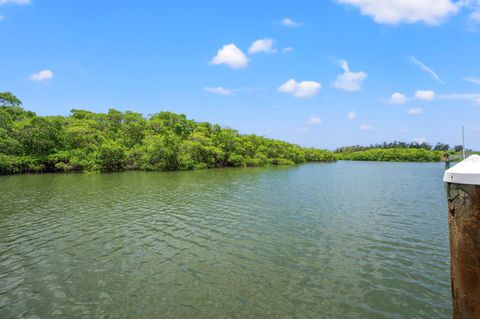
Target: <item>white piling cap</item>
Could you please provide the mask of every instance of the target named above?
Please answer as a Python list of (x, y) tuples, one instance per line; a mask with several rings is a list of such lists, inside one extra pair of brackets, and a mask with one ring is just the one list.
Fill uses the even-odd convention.
[(445, 172), (443, 181), (450, 183), (461, 184), (480, 185), (480, 155), (472, 155), (471, 156), (447, 170)]

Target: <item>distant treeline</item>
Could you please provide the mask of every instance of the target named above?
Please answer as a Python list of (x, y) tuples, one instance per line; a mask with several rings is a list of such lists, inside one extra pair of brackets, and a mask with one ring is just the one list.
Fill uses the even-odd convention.
[(423, 143), (413, 142), (410, 143), (398, 141), (388, 142), (384, 142), (381, 144), (373, 144), (369, 146), (359, 146), (361, 145), (339, 147), (334, 151), (337, 153), (344, 153), (364, 151), (374, 149), (421, 149), (438, 151), (449, 152), (462, 152), (464, 146), (458, 145), (452, 147), (448, 144), (444, 143), (438, 143), (434, 145), (424, 142)]
[[(381, 144), (376, 144), (368, 146), (349, 146), (337, 148), (335, 151), (337, 159), (342, 160), (376, 161), (406, 161), (423, 162), (442, 161), (445, 153), (454, 154), (460, 154), (463, 149), (462, 145), (457, 145), (453, 147), (444, 143), (437, 143), (434, 146), (428, 143), (421, 143), (415, 142), (409, 143), (397, 141), (389, 143), (385, 142)], [(473, 151), (465, 149), (470, 153)]]
[(10, 92), (0, 93), (0, 174), (32, 172), (151, 170), (185, 170), (232, 166), (237, 167), (249, 166), (286, 165), (317, 161), (336, 161), (335, 153), (329, 151), (303, 147), (285, 142), (252, 135), (241, 135), (235, 130), (204, 122), (198, 122), (187, 119), (185, 115), (168, 112), (161, 112), (145, 117), (138, 113), (129, 111), (123, 112), (111, 109), (106, 114), (74, 109), (69, 117), (57, 116), (37, 116), (34, 112), (23, 110), (21, 101)]
[(372, 148), (363, 150), (335, 153), (338, 160), (374, 161), (408, 162), (437, 162), (442, 160), (445, 153), (444, 151), (439, 151), (429, 150), (422, 148)]

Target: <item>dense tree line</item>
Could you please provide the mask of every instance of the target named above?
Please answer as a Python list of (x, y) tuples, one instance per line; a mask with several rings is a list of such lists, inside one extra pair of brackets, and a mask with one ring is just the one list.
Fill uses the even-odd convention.
[(408, 143), (397, 141), (367, 146), (349, 146), (337, 148), (334, 152), (310, 148), (303, 148), (297, 145), (253, 135), (241, 135), (235, 130), (204, 122), (198, 122), (187, 119), (185, 115), (168, 112), (161, 112), (145, 117), (141, 114), (129, 111), (123, 112), (111, 109), (106, 113), (96, 113), (84, 110), (74, 109), (69, 117), (57, 116), (38, 116), (33, 112), (23, 109), (21, 101), (10, 92), (0, 93), (0, 174), (32, 172), (103, 171), (138, 170), (185, 170), (232, 166), (233, 167), (279, 165), (289, 165), (317, 161), (351, 160), (374, 161), (441, 161), (444, 153), (458, 153), (462, 151), (462, 146), (458, 145), (451, 148), (448, 144)]
[[(384, 161), (419, 161), (421, 162), (442, 161), (444, 153), (455, 154), (460, 154), (463, 149), (462, 145), (457, 145), (452, 147), (448, 144), (442, 143), (440, 142), (434, 145), (424, 142), (425, 143), (412, 142), (410, 143), (398, 141), (394, 141), (392, 142), (384, 142), (380, 144), (373, 144), (369, 146), (361, 146), (357, 145), (353, 146), (348, 146), (337, 148), (335, 152), (337, 159), (342, 160)], [(473, 151), (465, 149), (469, 154)]]
[(408, 162), (432, 162), (441, 161), (445, 152), (437, 150), (430, 150), (423, 148), (370, 148), (362, 150), (336, 153), (337, 159), (342, 160), (372, 161)]
[[(438, 143), (433, 146), (428, 143), (423, 143), (413, 142), (409, 143), (396, 141), (390, 143), (386, 142), (379, 144), (373, 144), (369, 146), (358, 146), (360, 145), (341, 147), (336, 149), (335, 152), (337, 159), (342, 160), (376, 161), (400, 161), (423, 162), (442, 161), (445, 153), (460, 155), (463, 149), (462, 145), (457, 145), (452, 148), (448, 144), (442, 143)], [(473, 153), (472, 151), (466, 149), (467, 153)]]
[(123, 112), (111, 109), (106, 114), (74, 109), (69, 117), (55, 116), (37, 116), (34, 112), (23, 110), (21, 101), (10, 92), (0, 93), (0, 173), (43, 172), (52, 171), (108, 171), (131, 170), (185, 170), (232, 166), (237, 167), (275, 165), (288, 165), (314, 161), (335, 161), (335, 155), (329, 151), (310, 148), (303, 148), (297, 145), (253, 135), (241, 135), (235, 130), (204, 122), (198, 122), (187, 119), (185, 115), (168, 112), (161, 112), (145, 117), (138, 113), (129, 111)]
[(363, 151), (374, 149), (420, 149), (437, 151), (452, 152), (461, 152), (463, 148), (462, 145), (457, 145), (451, 148), (449, 144), (442, 143), (440, 142), (434, 145), (425, 142), (421, 143), (415, 142), (409, 142), (394, 141), (392, 142), (384, 142), (380, 144), (373, 144), (369, 146), (363, 146), (357, 145), (340, 147), (335, 150), (335, 153), (347, 153)]

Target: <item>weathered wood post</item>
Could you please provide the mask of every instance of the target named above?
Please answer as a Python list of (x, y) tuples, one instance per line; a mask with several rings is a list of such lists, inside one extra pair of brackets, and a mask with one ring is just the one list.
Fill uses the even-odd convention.
[(451, 279), (453, 314), (453, 318), (472, 319), (480, 319), (480, 156), (472, 155), (467, 159), (447, 170), (444, 176), (444, 180), (447, 184), (448, 202), (448, 217), (451, 259)]

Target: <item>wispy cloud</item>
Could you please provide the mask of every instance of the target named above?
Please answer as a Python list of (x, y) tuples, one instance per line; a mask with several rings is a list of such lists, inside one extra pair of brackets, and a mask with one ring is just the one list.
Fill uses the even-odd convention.
[(443, 94), (438, 96), (438, 98), (442, 100), (463, 101), (470, 102), (474, 104), (475, 105), (480, 106), (480, 93), (454, 93), (452, 94)]
[(368, 130), (373, 130), (373, 126), (366, 124), (361, 124), (360, 127), (361, 130), (370, 131)]
[(218, 95), (228, 96), (233, 94), (233, 90), (219, 86), (217, 87), (204, 87), (204, 90), (210, 93)]
[(27, 4), (31, 4), (33, 2), (30, 0), (0, 0), (0, 6), (3, 5), (10, 3), (13, 4), (23, 5)]
[(253, 42), (250, 47), (248, 51), (250, 54), (263, 53), (275, 53), (277, 50), (273, 47), (274, 45), (274, 40), (270, 38), (265, 38), (263, 39), (259, 39)]
[(347, 118), (350, 120), (354, 120), (356, 117), (356, 112), (352, 111), (348, 113), (347, 114)]
[(295, 21), (292, 19), (288, 17), (286, 17), (280, 21), (280, 25), (287, 27), (299, 27), (303, 25), (303, 23), (301, 22)]
[(294, 51), (293, 47), (285, 47), (284, 49), (283, 47), (283, 52), (285, 53), (289, 53)]
[(472, 11), (468, 16), (468, 23), (466, 31), (474, 32), (478, 32), (479, 31), (478, 27), (480, 26), (480, 1), (478, 0), (464, 0), (465, 4), (465, 6), (472, 10)]
[(323, 122), (324, 121), (320, 118), (315, 116), (310, 116), (307, 121), (308, 124), (311, 125), (317, 125)]
[(469, 82), (480, 85), (480, 78), (467, 77), (463, 77), (463, 79)]
[(448, 100), (461, 100), (474, 101), (478, 99), (480, 99), (480, 93), (454, 93), (450, 94), (442, 94), (438, 96), (439, 99)]
[(469, 21), (473, 23), (480, 23), (480, 11), (476, 11), (472, 12), (469, 16)]
[(409, 115), (418, 115), (423, 114), (423, 110), (420, 108), (411, 108), (406, 111), (406, 113)]
[(419, 67), (425, 72), (429, 73), (436, 81), (442, 84), (445, 84), (445, 82), (439, 77), (437, 73), (427, 66), (421, 61), (414, 56), (409, 57), (409, 58), (411, 62)]
[[(30, 0), (0, 0), (0, 6), (7, 5), (5, 4), (10, 4), (25, 5), (30, 4), (33, 2)], [(4, 16), (0, 15), (0, 21), (4, 20), (5, 18)]]
[(344, 60), (340, 60), (339, 63), (344, 72), (343, 74), (339, 74), (333, 84), (333, 87), (344, 90), (349, 91), (360, 91), (362, 88), (363, 81), (367, 78), (367, 74), (363, 71), (355, 72), (350, 71), (348, 62)]

